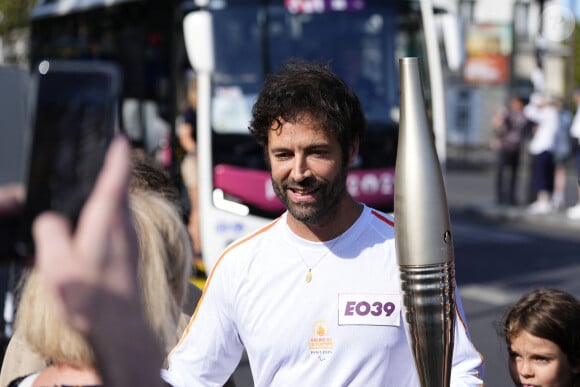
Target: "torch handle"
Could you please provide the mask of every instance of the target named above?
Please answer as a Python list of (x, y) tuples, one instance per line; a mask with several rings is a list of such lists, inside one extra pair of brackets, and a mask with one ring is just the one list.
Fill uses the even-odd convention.
[(451, 362), (454, 339), (455, 311), (455, 285), (454, 264), (452, 260), (441, 264), (417, 267), (400, 266), (400, 269), (406, 314), (416, 366), (422, 387), (438, 387), (450, 385)]

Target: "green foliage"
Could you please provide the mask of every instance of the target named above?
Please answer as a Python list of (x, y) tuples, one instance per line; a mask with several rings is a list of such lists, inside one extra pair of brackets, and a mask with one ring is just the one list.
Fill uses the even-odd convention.
[(17, 29), (23, 28), (28, 25), (30, 12), (34, 4), (35, 0), (0, 0), (0, 38), (7, 38), (11, 32)]

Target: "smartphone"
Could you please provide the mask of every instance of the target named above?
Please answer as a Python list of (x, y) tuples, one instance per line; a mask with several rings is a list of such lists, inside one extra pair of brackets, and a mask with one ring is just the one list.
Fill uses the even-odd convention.
[(31, 257), (35, 254), (31, 230), (34, 219), (41, 213), (52, 209), (64, 215), (76, 226), (82, 207), (90, 194), (102, 166), (107, 149), (118, 132), (118, 111), (121, 88), (120, 69), (114, 63), (64, 60), (43, 60), (34, 67), (31, 76), (31, 131), (28, 162), (26, 167), (24, 207), (19, 219), (15, 248), (16, 253), (22, 257)]

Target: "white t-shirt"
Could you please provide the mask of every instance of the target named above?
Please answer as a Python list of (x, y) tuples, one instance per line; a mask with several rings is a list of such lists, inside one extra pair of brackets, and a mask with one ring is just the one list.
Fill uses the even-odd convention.
[[(344, 233), (336, 239), (322, 243), (307, 241), (293, 234), (287, 225), (285, 214), (270, 224), (227, 248), (215, 265), (208, 279), (203, 295), (184, 335), (169, 357), (169, 369), (162, 372), (164, 379), (174, 386), (222, 386), (235, 369), (245, 347), (256, 386), (419, 386), (403, 315), (399, 268), (396, 256), (392, 217), (365, 206), (360, 218)], [(452, 375), (452, 386), (480, 386), (482, 359), (469, 339), (461, 317), (456, 319), (455, 342)], [(307, 267), (312, 267), (311, 282), (306, 281)], [(458, 297), (458, 313), (463, 314)]]
[(555, 147), (559, 123), (558, 112), (555, 107), (550, 105), (542, 107), (527, 105), (524, 109), (524, 113), (527, 118), (537, 123), (537, 127), (529, 144), (529, 150), (532, 155), (538, 155), (546, 151), (553, 152)]

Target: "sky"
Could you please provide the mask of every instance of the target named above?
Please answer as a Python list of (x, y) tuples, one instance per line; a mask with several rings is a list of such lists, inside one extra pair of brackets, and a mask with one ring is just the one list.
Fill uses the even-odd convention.
[(580, 0), (560, 0), (560, 3), (570, 8), (574, 7), (574, 13), (576, 16), (576, 20), (580, 19)]

